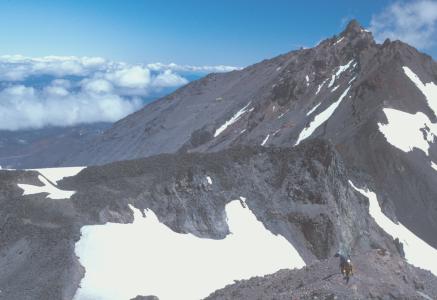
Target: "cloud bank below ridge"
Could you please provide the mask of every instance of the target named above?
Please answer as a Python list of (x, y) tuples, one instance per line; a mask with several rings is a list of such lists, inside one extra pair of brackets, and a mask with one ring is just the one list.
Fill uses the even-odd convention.
[(134, 65), (121, 62), (114, 62), (99, 57), (51, 56), (33, 58), (16, 55), (11, 56), (0, 56), (0, 117), (2, 121), (0, 125), (0, 130), (12, 130), (40, 128), (47, 126), (70, 126), (83, 123), (106, 122), (114, 122), (139, 109), (144, 105), (144, 99), (158, 94), (163, 91), (171, 90), (188, 83), (187, 75), (194, 74), (201, 75), (212, 72), (225, 72), (237, 69), (229, 66), (191, 66), (159, 63)]

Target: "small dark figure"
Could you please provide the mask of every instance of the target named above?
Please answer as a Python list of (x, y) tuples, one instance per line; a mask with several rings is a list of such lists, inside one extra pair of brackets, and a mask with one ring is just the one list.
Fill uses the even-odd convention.
[(349, 278), (353, 275), (353, 264), (352, 266), (350, 255), (347, 256), (347, 257), (339, 253), (337, 253), (336, 252), (335, 257), (339, 257), (340, 261), (340, 266), (339, 264), (341, 274), (343, 275), (346, 282), (347, 283), (349, 282)]

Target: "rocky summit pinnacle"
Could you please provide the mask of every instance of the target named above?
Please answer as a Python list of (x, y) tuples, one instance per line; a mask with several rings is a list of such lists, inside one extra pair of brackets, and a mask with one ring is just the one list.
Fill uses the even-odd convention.
[(342, 35), (345, 34), (354, 34), (362, 32), (364, 29), (359, 23), (357, 20), (354, 19), (350, 21), (343, 32)]
[(348, 24), (344, 30), (340, 33), (340, 37), (346, 38), (350, 40), (366, 40), (369, 42), (374, 43), (373, 37), (371, 32), (365, 29), (361, 26), (357, 20), (353, 20), (348, 23)]

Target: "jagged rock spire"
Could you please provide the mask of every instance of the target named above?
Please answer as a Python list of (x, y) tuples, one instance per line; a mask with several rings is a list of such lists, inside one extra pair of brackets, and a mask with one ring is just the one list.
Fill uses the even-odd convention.
[(361, 26), (357, 20), (354, 19), (350, 21), (343, 32), (344, 33), (359, 33), (363, 31), (363, 27)]
[(360, 50), (361, 49), (362, 49), (364, 45), (369, 45), (374, 43), (373, 35), (368, 31), (363, 28), (357, 20), (353, 19), (348, 24), (345, 29), (341, 32), (340, 37), (348, 39), (352, 44), (354, 47), (358, 45)]

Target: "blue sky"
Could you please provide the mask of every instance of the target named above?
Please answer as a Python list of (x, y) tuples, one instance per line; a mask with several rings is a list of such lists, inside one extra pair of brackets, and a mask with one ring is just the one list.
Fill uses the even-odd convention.
[[(217, 1), (195, 0), (188, 1), (174, 0), (161, 1), (151, 0), (131, 0), (127, 1), (103, 0), (48, 1), (42, 0), (2, 0), (0, 4), (0, 55), (9, 54), (20, 54), (28, 56), (61, 55), (88, 56), (97, 56), (134, 63), (145, 63), (156, 62), (198, 65), (214, 65), (218, 64), (244, 66), (302, 46), (312, 46), (320, 40), (341, 31), (348, 19), (355, 18), (364, 26), (368, 27), (372, 19), (378, 17), (385, 18), (384, 13), (391, 5), (417, 2), (419, 1), (392, 1), (380, 0), (358, 1), (340, 1), (242, 0), (223, 0)], [(436, 47), (427, 45), (421, 49), (436, 57)], [(430, 19), (434, 38), (435, 17)]]
[(437, 0), (396, 0), (340, 1), (244, 0), (100, 0), (52, 0), (0, 0), (0, 120), (0, 130), (15, 130), (53, 126), (70, 126), (78, 124), (100, 122), (114, 122), (139, 109), (145, 104), (211, 72), (224, 72), (249, 65), (301, 47), (312, 47), (321, 40), (341, 32), (352, 17), (372, 31), (377, 41), (381, 42), (387, 37), (404, 40), (437, 58)]

